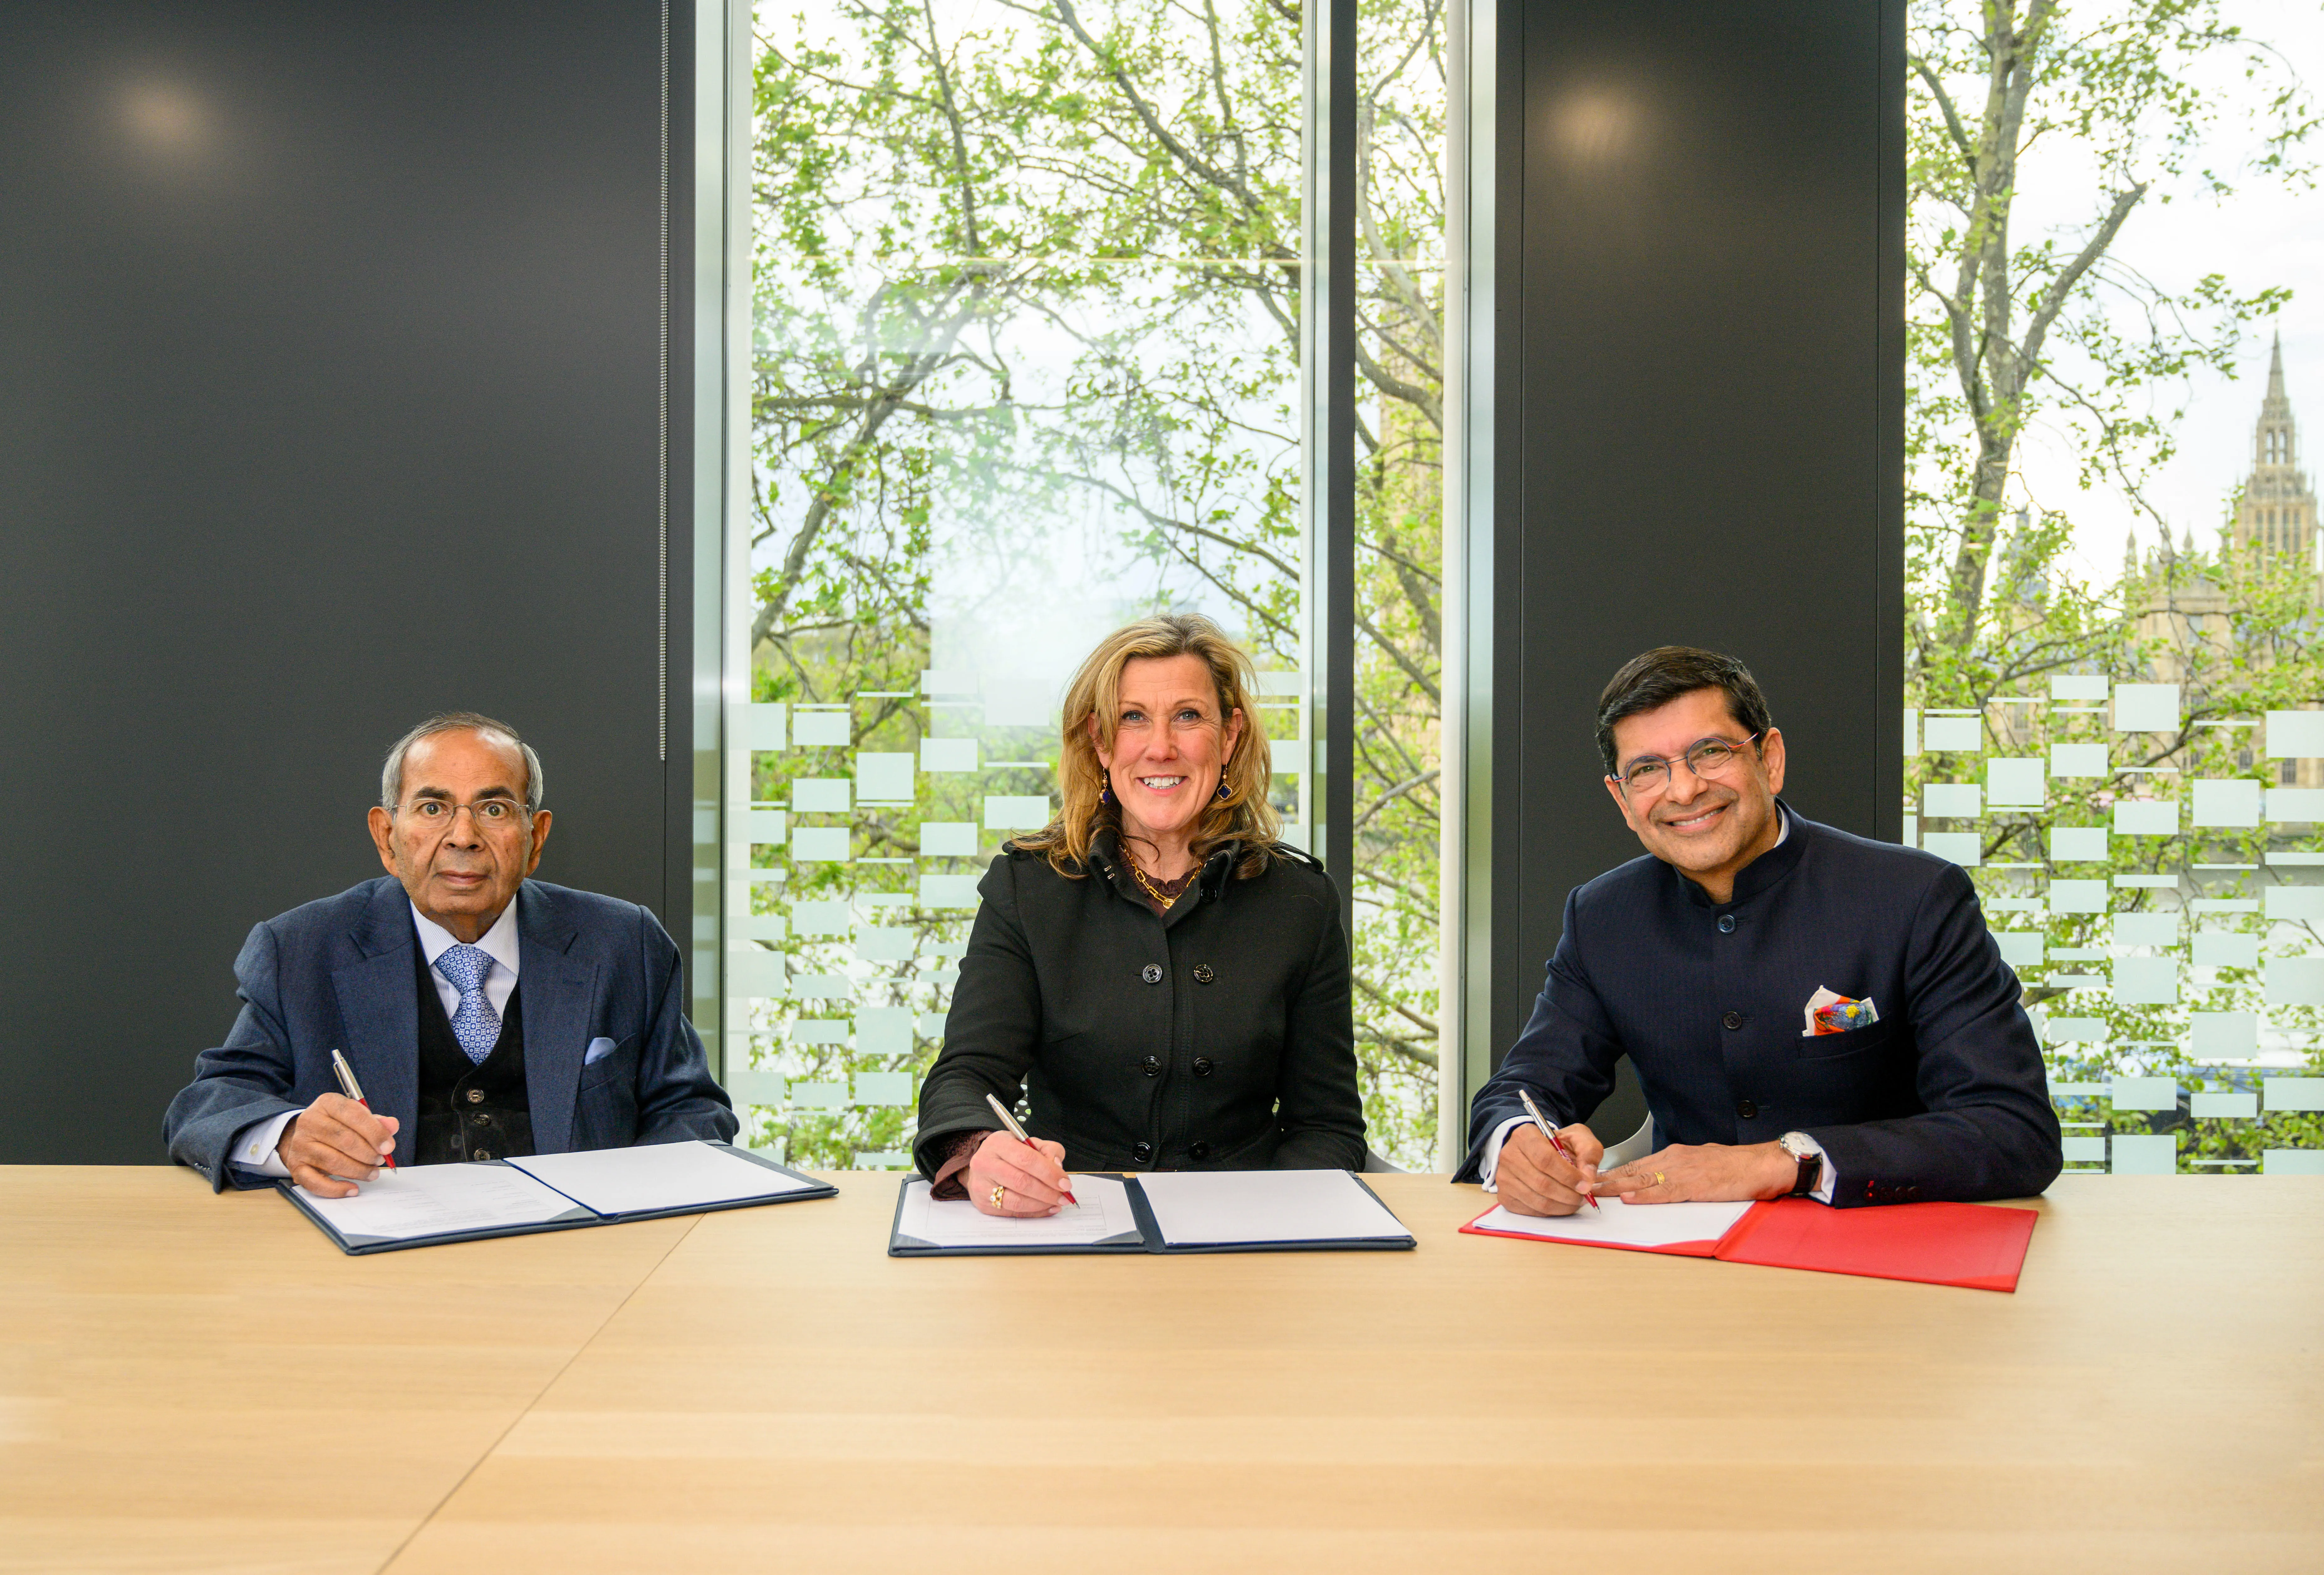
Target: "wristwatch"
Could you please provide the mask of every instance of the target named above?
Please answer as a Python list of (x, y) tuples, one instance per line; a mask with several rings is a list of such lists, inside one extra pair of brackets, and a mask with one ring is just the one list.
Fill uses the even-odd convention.
[(1823, 1157), (1820, 1149), (1806, 1135), (1795, 1131), (1784, 1133), (1777, 1141), (1784, 1152), (1794, 1157), (1797, 1164), (1797, 1177), (1789, 1196), (1804, 1196), (1812, 1194), (1819, 1184), (1823, 1165)]

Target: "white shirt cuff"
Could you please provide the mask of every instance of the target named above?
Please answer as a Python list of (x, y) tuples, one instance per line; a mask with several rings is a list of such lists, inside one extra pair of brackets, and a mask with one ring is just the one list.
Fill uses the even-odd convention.
[(1798, 1133), (1808, 1150), (1821, 1158), (1817, 1186), (1803, 1195), (1828, 1205), (1832, 1202), (1837, 1177), (1835, 1169), (1830, 1157), (1820, 1143), (1805, 1133)]
[(1516, 1128), (1530, 1124), (1530, 1119), (1523, 1115), (1505, 1119), (1491, 1136), (1485, 1148), (1480, 1171), (1482, 1189), (1489, 1193), (1497, 1193), (1498, 1158), (1502, 1147)]
[(302, 1111), (292, 1110), (280, 1114), (248, 1128), (237, 1138), (230, 1154), (230, 1163), (238, 1168), (272, 1177), (288, 1178), (290, 1173), (279, 1157), (277, 1150), (283, 1130)]

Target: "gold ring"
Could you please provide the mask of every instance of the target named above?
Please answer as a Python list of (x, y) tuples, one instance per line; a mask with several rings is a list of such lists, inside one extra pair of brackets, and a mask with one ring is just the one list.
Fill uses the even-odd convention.
[(1655, 1184), (1658, 1188), (1665, 1183), (1665, 1174), (1658, 1171), (1655, 1174)]
[(992, 1207), (996, 1209), (1002, 1207), (1006, 1189), (1004, 1184), (997, 1184), (992, 1187), (990, 1195), (990, 1201)]

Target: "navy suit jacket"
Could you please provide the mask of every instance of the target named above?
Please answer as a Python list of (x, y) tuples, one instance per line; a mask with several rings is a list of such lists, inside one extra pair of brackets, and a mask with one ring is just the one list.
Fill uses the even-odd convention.
[[(2063, 1156), (2036, 1036), (2020, 1002), (2021, 988), (1986, 928), (1970, 880), (1958, 866), (1919, 851), (1863, 839), (1792, 815), (1789, 836), (1738, 874), (1731, 900), (1720, 905), (1661, 860), (1641, 856), (1574, 890), (1564, 907), (1563, 929), (1529, 1025), (1472, 1104), (1472, 1149), (1457, 1180), (1478, 1180), (1485, 1145), (1504, 1119), (1524, 1114), (1517, 1091), (1527, 1087), (1554, 1122), (1586, 1119), (1612, 1088), (1618, 1058), (1631, 1055), (1663, 1144), (1757, 1144), (1799, 1129), (1821, 1142), (1838, 1177), (1835, 1204), (2024, 1196), (2040, 1193), (2061, 1170)], [(1803, 1009), (1819, 987), (1875, 1003), (1879, 1021), (1837, 1036), (1803, 1036)]]
[[(383, 876), (254, 926), (235, 964), (243, 1008), (225, 1044), (198, 1056), (195, 1080), (171, 1102), (163, 1128), (172, 1157), (201, 1171), (217, 1186), (272, 1184), (226, 1162), (236, 1138), (250, 1126), (338, 1089), (329, 1053), (343, 1049), (376, 1114), (396, 1116), (404, 1137), (418, 1131), (418, 938), (402, 885)], [(710, 1075), (701, 1042), (685, 1015), (679, 951), (651, 914), (636, 904), (527, 880), (516, 895), (525, 1081), (536, 1152), (543, 1154), (689, 1139), (727, 1140), (738, 1128), (726, 1095)], [(600, 1036), (616, 1041), (614, 1050), (584, 1067), (587, 1045)]]

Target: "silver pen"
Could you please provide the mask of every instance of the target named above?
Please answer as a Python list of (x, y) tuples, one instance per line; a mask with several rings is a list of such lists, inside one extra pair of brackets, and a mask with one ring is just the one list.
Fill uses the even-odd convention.
[[(1532, 1121), (1559, 1156), (1579, 1167), (1579, 1163), (1574, 1155), (1548, 1123), (1528, 1091), (1521, 1088), (1517, 1092)], [(1594, 1194), (1582, 1194), (1594, 1210), (1600, 1207)]]
[[(988, 1103), (1011, 1135), (1029, 1147), (1037, 1147), (1009, 1110), (994, 1094), (987, 1093)], [(1068, 1185), (1062, 1193), (1067, 1202), (1078, 1206), (1076, 1199)]]

